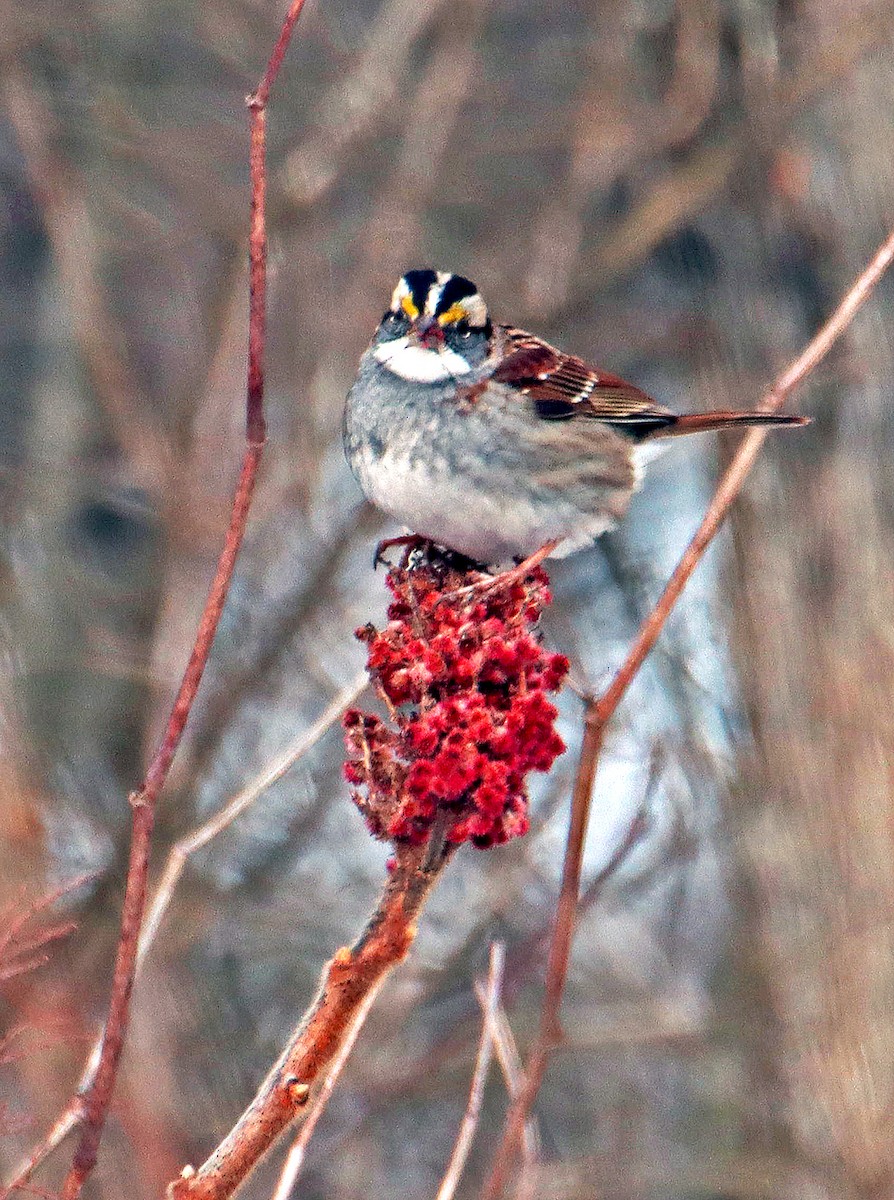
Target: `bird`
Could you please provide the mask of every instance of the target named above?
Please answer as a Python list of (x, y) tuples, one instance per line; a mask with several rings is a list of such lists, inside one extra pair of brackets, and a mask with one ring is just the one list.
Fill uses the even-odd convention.
[(493, 322), (477, 285), (457, 273), (415, 268), (402, 275), (370, 345), (363, 354), (345, 404), (343, 438), (347, 461), (368, 500), (422, 538), (488, 568), (511, 562), (531, 564), (547, 557), (561, 558), (588, 546), (622, 519), (643, 477), (644, 464), (667, 439), (699, 432), (749, 426), (802, 426), (806, 417), (758, 411), (718, 411), (678, 414), (660, 405), (639, 388), (522, 329)]

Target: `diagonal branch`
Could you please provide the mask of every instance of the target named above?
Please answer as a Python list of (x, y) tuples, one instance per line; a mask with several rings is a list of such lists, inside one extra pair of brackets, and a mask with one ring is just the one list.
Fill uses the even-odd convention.
[(247, 443), (223, 546), (193, 648), (162, 739), (140, 788), (131, 794), (132, 834), (121, 926), (105, 1031), (96, 1071), (83, 1098), (84, 1127), (62, 1190), (63, 1200), (77, 1200), (87, 1177), (92, 1172), (114, 1088), (128, 1024), (130, 998), (135, 976), (140, 933), (146, 902), (146, 883), (156, 802), (180, 742), (209, 655), (229, 587), (245, 528), (265, 439), (263, 407), (263, 363), (266, 271), (265, 192), (265, 106), (304, 0), (293, 1), (257, 93), (248, 99), (251, 125), (250, 163), (252, 188), (250, 243), (250, 306), (246, 436)]
[(385, 889), (369, 922), (352, 946), (339, 949), (324, 969), (318, 996), (244, 1113), (208, 1159), (198, 1169), (188, 1165), (167, 1190), (168, 1200), (223, 1200), (233, 1194), (273, 1143), (311, 1101), (313, 1115), (332, 1070), (340, 1068), (345, 1043), (352, 1043), (373, 999), (390, 973), (408, 954), (415, 937), (417, 919), (428, 896), (457, 847), (446, 842), (443, 828), (435, 828), (426, 844), (418, 846), (404, 844), (396, 847)]
[[(584, 845), (593, 786), (605, 729), (650, 652), (682, 592), (739, 493), (757, 457), (768, 431), (758, 428), (747, 434), (719, 483), (705, 515), (653, 609), (643, 623), (629, 653), (601, 698), (591, 697), (586, 704), (583, 741), (573, 794), (572, 811), (554, 932), (549, 953), (539, 1031), (528, 1060), (523, 1087), (511, 1105), (489, 1180), (483, 1192), (484, 1200), (496, 1200), (502, 1193), (530, 1110), (540, 1088), (551, 1053), (561, 1039), (560, 1011), (576, 920)], [(845, 331), (894, 259), (894, 235), (892, 231), (843, 297), (840, 304), (803, 351), (777, 379), (757, 407), (768, 412), (779, 410), (793, 389), (816, 368)]]
[[(311, 726), (297, 735), (287, 747), (252, 780), (207, 820), (176, 841), (170, 850), (143, 923), (138, 945), (135, 976), (137, 977), (160, 928), (175, 891), (190, 858), (222, 833), (305, 755), (338, 720), (369, 683), (364, 672), (352, 680), (337, 694)], [(27, 1157), (16, 1169), (5, 1190), (0, 1190), (0, 1200), (16, 1189), (22, 1189), (42, 1163), (82, 1121), (84, 1116), (84, 1096), (93, 1082), (103, 1043), (102, 1030), (88, 1054), (78, 1091), (41, 1141), (32, 1148)], [(78, 886), (80, 879), (68, 886)]]
[(317, 1096), (286, 1157), (272, 1200), (289, 1200), (298, 1177), (303, 1167), (308, 1146), (318, 1123), (325, 1110), (340, 1075), (352, 1051), (360, 1032), (386, 978), (384, 974), (369, 990), (358, 1009), (347, 1033), (324, 1077)]

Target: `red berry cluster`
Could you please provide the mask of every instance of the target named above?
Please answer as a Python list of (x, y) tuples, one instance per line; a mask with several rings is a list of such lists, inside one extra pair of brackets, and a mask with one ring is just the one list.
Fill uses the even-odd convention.
[(423, 842), (440, 816), (448, 841), (488, 847), (524, 834), (528, 827), (525, 777), (530, 770), (547, 771), (566, 747), (554, 728), (557, 711), (546, 695), (559, 689), (569, 667), (565, 656), (545, 652), (535, 629), (543, 609), (550, 601), (547, 575), (539, 567), (522, 579), (490, 591), (462, 593), (469, 576), (441, 564), (391, 569), (386, 580), (393, 597), (384, 631), (367, 625), (356, 633), (368, 646), (368, 670), (393, 718), (391, 724), (357, 710), (346, 712), (344, 723), (348, 758), (344, 770), (355, 800), (375, 837), (396, 841)]

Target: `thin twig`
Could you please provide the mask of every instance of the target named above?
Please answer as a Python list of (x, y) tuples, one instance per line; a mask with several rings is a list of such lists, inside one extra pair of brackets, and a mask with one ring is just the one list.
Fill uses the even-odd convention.
[[(649, 829), (649, 822), (645, 800), (629, 824), (623, 836), (604, 864), (589, 882), (585, 890), (579, 895), (576, 914), (577, 921), (599, 901), (608, 883), (626, 862), (633, 851), (640, 843)], [(529, 979), (532, 966), (548, 950), (556, 931), (551, 920), (545, 922), (514, 947), (508, 965), (503, 990), (504, 1000), (510, 1003), (522, 984)]]
[(368, 32), (363, 50), (353, 70), (328, 92), (321, 103), (318, 117), (313, 123), (315, 131), (309, 135), (288, 155), (284, 170), (283, 190), (293, 204), (302, 207), (319, 204), (336, 181), (347, 151), (376, 128), (379, 122), (392, 115), (395, 98), (409, 56), (444, 5), (444, 0), (429, 0), (428, 4), (414, 0), (386, 0), (380, 7)]
[[(659, 160), (668, 149), (679, 147), (694, 137), (708, 116), (716, 94), (719, 59), (718, 7), (715, 0), (677, 0), (672, 75), (666, 92), (652, 104), (645, 102), (630, 69), (635, 59), (633, 26), (612, 24), (614, 34), (607, 39), (603, 12), (598, 7), (586, 48), (595, 68), (585, 73), (573, 106), (572, 151), (566, 178), (553, 190), (553, 199), (546, 203), (534, 234), (534, 257), (524, 285), (528, 306), (542, 316), (566, 304), (571, 277), (581, 259), (588, 210), (594, 194), (607, 195), (618, 181), (635, 173), (638, 162)], [(688, 203), (691, 210), (705, 187), (697, 170), (688, 170), (676, 183), (676, 194), (684, 204), (689, 191), (696, 194)], [(650, 233), (654, 223), (637, 207), (637, 223), (624, 226), (633, 250), (646, 227)], [(608, 259), (608, 269), (624, 267), (627, 244), (620, 238), (615, 244), (621, 261)], [(592, 275), (587, 279), (592, 293)]]
[(101, 287), (100, 249), (96, 225), (87, 202), (85, 179), (65, 164), (52, 148), (59, 136), (51, 108), (38, 93), (21, 60), (12, 55), (4, 60), (0, 92), (7, 116), (15, 132), (32, 189), (40, 205), (42, 217), (71, 316), (72, 333), (96, 397), (103, 408), (116, 441), (128, 459), (130, 478), (157, 493), (170, 467), (170, 444), (152, 415), (155, 410), (144, 393), (123, 346), (124, 338)]
[(449, 1162), (435, 1200), (452, 1200), (466, 1163), (478, 1124), (485, 1086), (494, 1047), (494, 1034), (505, 960), (505, 946), (498, 941), (491, 944), (488, 976), (485, 991), (482, 1027), (467, 1105)]
[(36, 1170), (66, 1139), (70, 1133), (78, 1127), (83, 1119), (85, 1109), (82, 1095), (78, 1092), (59, 1115), (44, 1137), (30, 1150), (26, 1159), (19, 1164), (8, 1184), (0, 1188), (0, 1200), (7, 1200), (14, 1192), (18, 1192), (30, 1186), (29, 1181)]
[[(509, 1020), (501, 1003), (498, 1003), (494, 1012), (491, 1032), (497, 1058), (503, 1074), (510, 1100), (515, 1100), (524, 1082), (523, 1066), (514, 1038)], [(534, 1168), (539, 1157), (540, 1139), (536, 1119), (530, 1114), (524, 1125), (522, 1145), (522, 1164), (516, 1200), (529, 1200), (534, 1181)], [(475, 988), (479, 1003), (487, 1016), (486, 993), (482, 984), (476, 981)]]
[(28, 1195), (37, 1197), (41, 1200), (58, 1200), (58, 1193), (35, 1185), (25, 1185), (21, 1190)]
[[(674, 230), (680, 228), (720, 193), (752, 149), (752, 140), (741, 132), (745, 114), (725, 127), (714, 130), (712, 138), (684, 152), (678, 164), (659, 170), (645, 188), (642, 198), (612, 224), (591, 249), (576, 260), (574, 285), (568, 287), (561, 301), (563, 307), (572, 306), (593, 294), (594, 283), (606, 287), (647, 259), (658, 244)], [(782, 142), (785, 129), (807, 101), (834, 86), (870, 51), (888, 42), (890, 23), (889, 13), (881, 11), (860, 19), (854, 15), (846, 30), (838, 28), (826, 44), (816, 45), (806, 59), (806, 67), (795, 79), (781, 84), (772, 109), (781, 116), (763, 131), (765, 144)]]
[(486, 0), (463, 0), (450, 6), (449, 15), (426, 69), (406, 109), (414, 116), (402, 131), (402, 141), (396, 162), (363, 234), (366, 261), (363, 272), (378, 296), (383, 280), (392, 281), (418, 253), (424, 224), (422, 214), (438, 184), (440, 167), (463, 110), (474, 93), (475, 75), (481, 60), (476, 36), (488, 7)]
[(29, 901), (23, 892), (18, 903), (12, 901), (0, 913), (0, 983), (44, 965), (48, 958), (47, 947), (65, 937), (76, 928), (76, 921), (67, 920), (41, 926), (38, 921), (63, 897), (69, 894), (93, 878), (92, 874), (82, 874)]
[(251, 181), (249, 351), (246, 414), (246, 447), (224, 543), (199, 626), (194, 645), (163, 737), (140, 788), (130, 795), (133, 824), (121, 927), (106, 1024), (98, 1064), (84, 1099), (84, 1127), (61, 1193), (63, 1200), (76, 1200), (96, 1162), (98, 1149), (112, 1096), (128, 1023), (130, 998), (135, 975), (141, 926), (146, 902), (146, 885), (155, 805), (180, 742), (210, 652), (241, 545), (266, 436), (263, 409), (263, 366), (266, 272), (265, 189), (265, 105), (304, 0), (293, 1), (257, 93), (248, 100), (251, 130), (250, 161)]
[(258, 798), (308, 752), (339, 719), (349, 705), (353, 703), (369, 683), (365, 670), (343, 688), (309, 728), (303, 731), (258, 775), (207, 821), (178, 840), (171, 849), (145, 920), (138, 951), (138, 962), (142, 960), (153, 942), (177, 884), (189, 858), (213, 840), (255, 803)]
[[(627, 656), (602, 697), (589, 699), (585, 712), (584, 734), (573, 794), (572, 810), (554, 933), (550, 948), (539, 1032), (528, 1061), (524, 1086), (510, 1109), (490, 1177), (483, 1193), (485, 1200), (496, 1200), (502, 1193), (523, 1126), (541, 1084), (551, 1052), (562, 1038), (559, 1014), (575, 925), (585, 838), (596, 769), (606, 727), (656, 641), (685, 586), (719, 528), (749, 474), (768, 431), (756, 427), (747, 434), (720, 481), (704, 517), (651, 613), (646, 617)], [(893, 230), (844, 296), (838, 307), (803, 351), (778, 378), (757, 407), (770, 413), (779, 409), (793, 389), (824, 359), (835, 342), (845, 331), (894, 259), (894, 234)]]

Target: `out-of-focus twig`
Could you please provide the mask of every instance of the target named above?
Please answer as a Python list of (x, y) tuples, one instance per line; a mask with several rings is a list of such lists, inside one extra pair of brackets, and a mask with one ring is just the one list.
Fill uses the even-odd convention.
[[(302, 572), (300, 591), (295, 585), (280, 595), (245, 661), (227, 671), (225, 682), (203, 705), (198, 735), (194, 727), (189, 771), (192, 778), (200, 778), (220, 747), (220, 743), (241, 704), (248, 704), (269, 681), (271, 672), (279, 662), (284, 648), (314, 606), (324, 607), (328, 600), (339, 562), (351, 537), (355, 535), (357, 529), (348, 527), (326, 541)], [(169, 627), (177, 610), (176, 601), (167, 614)], [(174, 586), (181, 589), (182, 581), (176, 579)]]
[[(491, 1030), (496, 1056), (502, 1071), (510, 1100), (514, 1100), (519, 1093), (524, 1080), (523, 1067), (508, 1018), (502, 1004), (498, 1002), (494, 1010)], [(536, 1119), (529, 1114), (524, 1126), (522, 1140), (522, 1161), (516, 1200), (530, 1200), (533, 1195), (534, 1171), (539, 1155), (540, 1140)], [(489, 1012), (485, 987), (480, 981), (476, 981), (475, 988), (477, 997), (487, 1020)]]
[(49, 108), (14, 61), (5, 60), (0, 91), (8, 118), (16, 134), (35, 197), (39, 206), (71, 316), (73, 334), (96, 395), (108, 418), (117, 441), (128, 458), (131, 478), (157, 493), (169, 473), (169, 445), (150, 415), (154, 409), (143, 394), (123, 348), (123, 338), (99, 285), (101, 274), (96, 233), (81, 180), (54, 154), (55, 122)]
[(367, 278), (377, 297), (383, 288), (406, 269), (406, 263), (414, 260), (422, 233), (422, 214), (437, 182), (439, 169), (450, 139), (470, 96), (474, 94), (475, 70), (481, 62), (475, 36), (486, 11), (485, 0), (463, 0), (450, 6), (450, 19), (431, 57), (430, 63), (411, 98), (408, 109), (413, 115), (406, 127), (397, 160), (367, 225), (365, 234)]
[[(653, 159), (693, 137), (709, 113), (716, 93), (719, 57), (718, 7), (715, 0), (677, 0), (673, 71), (666, 93), (653, 104), (646, 104), (630, 67), (635, 58), (635, 30), (628, 23), (609, 20), (603, 29), (606, 14), (599, 10), (587, 49), (593, 64), (575, 100), (571, 158), (566, 179), (554, 191), (539, 218), (533, 239), (533, 260), (525, 281), (526, 301), (533, 314), (543, 318), (564, 304), (585, 237), (585, 213), (593, 195), (606, 195), (615, 182), (631, 174), (641, 161)], [(644, 224), (641, 216), (636, 225), (625, 226), (631, 238)], [(617, 254), (626, 248), (622, 239), (618, 239)], [(681, 178), (677, 186), (682, 192), (687, 182)]]
[(0, 913), (0, 983), (35, 969), (47, 961), (47, 948), (65, 937), (77, 927), (74, 920), (57, 921), (51, 924), (41, 924), (40, 920), (62, 897), (69, 894), (89, 880), (90, 875), (82, 875), (55, 888), (43, 895), (29, 901), (22, 895), (17, 902), (10, 902)]
[(482, 1027), (467, 1105), (450, 1159), (435, 1200), (452, 1200), (466, 1164), (479, 1119), (483, 1095), (494, 1047), (494, 1035), (505, 957), (505, 948), (502, 943), (496, 942), (491, 945), (488, 976), (484, 994)]
[(659, 174), (648, 187), (641, 201), (615, 223), (595, 247), (587, 263), (588, 286), (592, 288), (595, 280), (603, 285), (644, 261), (659, 242), (701, 210), (721, 192), (747, 151), (741, 131), (729, 131), (722, 141), (698, 146), (679, 164)]
[(309, 751), (336, 722), (367, 686), (368, 679), (364, 671), (347, 684), (334, 698), (313, 724), (301, 733), (244, 788), (229, 800), (223, 808), (207, 821), (177, 841), (171, 849), (146, 918), (139, 945), (138, 958), (140, 963), (153, 942), (181, 875), (189, 858), (203, 848), (227, 828), (249, 808), (305, 754)]
[(677, 0), (673, 66), (673, 72), (668, 88), (650, 115), (656, 118), (651, 136), (648, 129), (644, 130), (645, 139), (654, 153), (680, 145), (696, 134), (708, 116), (717, 91), (720, 62), (720, 12), (717, 0)]
[[(754, 429), (746, 435), (717, 487), (702, 522), (685, 551), (654, 608), (644, 622), (630, 651), (603, 696), (589, 699), (585, 713), (584, 735), (573, 795), (572, 808), (555, 929), (550, 948), (539, 1032), (526, 1066), (524, 1087), (509, 1109), (503, 1135), (484, 1194), (487, 1200), (496, 1200), (501, 1195), (525, 1121), (539, 1089), (552, 1051), (561, 1039), (560, 1010), (576, 920), (584, 845), (594, 780), (605, 729), (650, 652), (689, 579), (713, 539), (748, 476), (766, 436), (766, 429)], [(894, 259), (894, 231), (891, 232), (845, 295), (835, 311), (803, 351), (779, 377), (757, 406), (764, 411), (777, 412), (793, 389), (816, 368), (849, 325)]]
[(7, 1184), (0, 1188), (0, 1200), (7, 1200), (13, 1193), (25, 1190), (31, 1186), (28, 1181), (38, 1168), (68, 1136), (78, 1125), (83, 1117), (84, 1107), (82, 1098), (78, 1093), (68, 1104), (41, 1140), (32, 1147), (26, 1158), (16, 1169), (14, 1174)]
[(318, 129), (289, 155), (285, 165), (284, 190), (293, 204), (303, 206), (319, 203), (336, 180), (344, 157), (349, 148), (377, 125), (393, 99), (409, 53), (443, 6), (443, 0), (421, 4), (416, 0), (388, 0), (381, 7), (370, 30), (363, 53), (350, 75), (341, 79), (322, 102)]
[[(645, 803), (636, 813), (618, 844), (600, 869), (589, 882), (585, 890), (579, 896), (576, 915), (578, 920), (597, 904), (603, 893), (607, 884), (627, 861), (630, 855), (643, 839), (650, 826)], [(545, 920), (542, 926), (536, 929), (514, 948), (508, 964), (503, 991), (504, 998), (508, 1004), (524, 981), (529, 979), (532, 967), (549, 945), (555, 930)]]
[[(580, 285), (570, 288), (564, 300), (571, 305), (592, 294), (595, 285), (605, 286), (643, 262), (662, 240), (702, 210), (721, 192), (754, 146), (739, 120), (705, 143), (697, 145), (678, 162), (655, 175), (637, 204), (619, 218), (589, 252), (578, 260), (575, 272)], [(765, 119), (765, 128), (760, 131), (764, 144), (772, 137), (781, 142), (781, 133), (808, 100), (822, 93), (849, 71), (860, 58), (889, 37), (890, 17), (886, 12), (884, 19), (877, 13), (855, 21), (829, 44), (815, 47), (808, 56), (806, 68), (794, 78), (780, 83), (771, 107), (776, 119)], [(556, 296), (552, 307), (557, 308), (564, 297)]]

